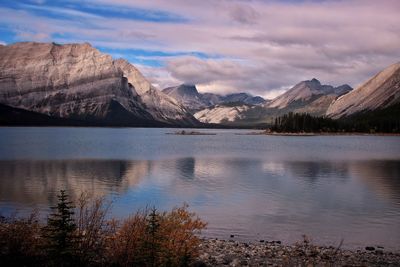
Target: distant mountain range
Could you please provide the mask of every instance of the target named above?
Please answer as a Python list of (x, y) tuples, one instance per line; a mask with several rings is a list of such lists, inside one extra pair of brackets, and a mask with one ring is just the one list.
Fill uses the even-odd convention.
[(308, 81), (302, 81), (289, 90), (270, 101), (266, 101), (260, 105), (251, 105), (248, 103), (238, 103), (234, 106), (230, 105), (217, 105), (200, 111), (194, 114), (197, 119), (205, 123), (220, 123), (228, 125), (232, 125), (237, 124), (242, 126), (269, 123), (277, 116), (285, 114), (289, 112), (306, 113), (318, 116), (324, 115), (332, 102), (339, 96), (353, 90), (349, 85), (343, 85), (338, 87), (334, 87), (329, 85), (322, 85), (316, 78)]
[(393, 111), (400, 103), (400, 63), (391, 65), (354, 90), (347, 84), (336, 87), (321, 84), (317, 79), (302, 81), (286, 92), (271, 100), (266, 100), (261, 97), (243, 93), (224, 95), (209, 93), (199, 93), (195, 85), (182, 85), (167, 88), (161, 91), (152, 86), (136, 67), (122, 59), (115, 60), (110, 56), (100, 52), (89, 44), (65, 44), (24, 42), (5, 46), (0, 45), (0, 125), (93, 125), (97, 126), (206, 127), (208, 123), (230, 126), (242, 126), (249, 127), (265, 125), (272, 122), (275, 117), (291, 112), (331, 117), (335, 119), (355, 117), (359, 114), (369, 114), (376, 112), (387, 115), (386, 109)]
[(258, 96), (252, 96), (246, 93), (237, 93), (225, 95), (224, 96), (216, 94), (210, 93), (206, 93), (202, 94), (198, 92), (195, 85), (187, 85), (183, 84), (178, 86), (166, 88), (161, 91), (174, 98), (193, 112), (201, 110), (208, 107), (213, 106), (217, 104), (238, 103), (244, 104), (255, 105), (262, 104), (266, 102), (262, 97)]
[[(281, 95), (272, 100), (257, 106), (247, 105), (240, 103), (234, 106), (218, 105), (204, 109), (194, 114), (197, 119), (205, 123), (216, 123), (228, 125), (249, 126), (271, 124), (276, 117), (286, 114), (290, 112), (297, 113), (307, 113), (316, 116), (324, 116), (336, 119), (350, 118), (361, 119), (367, 124), (368, 119), (374, 116), (374, 120), (383, 120), (390, 117), (392, 122), (396, 115), (390, 114), (398, 109), (397, 106), (400, 105), (400, 63), (396, 63), (377, 74), (362, 85), (354, 90), (348, 85), (342, 85), (338, 87), (334, 87), (329, 85), (323, 85), (316, 79), (301, 82)], [(400, 114), (397, 114), (398, 119), (393, 124), (397, 125), (400, 119)]]

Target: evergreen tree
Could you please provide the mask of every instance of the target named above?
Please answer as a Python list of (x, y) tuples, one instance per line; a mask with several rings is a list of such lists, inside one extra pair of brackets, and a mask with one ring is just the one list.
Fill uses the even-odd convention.
[(153, 207), (148, 217), (147, 228), (147, 232), (149, 240), (148, 239), (147, 247), (149, 255), (148, 262), (149, 262), (149, 266), (156, 266), (157, 258), (159, 251), (159, 244), (158, 235), (160, 224), (159, 219), (159, 215), (156, 209), (156, 208)]
[(60, 190), (60, 194), (57, 196), (58, 202), (56, 206), (50, 208), (54, 211), (49, 215), (47, 222), (46, 231), (46, 236), (49, 242), (48, 245), (48, 252), (55, 262), (58, 262), (65, 266), (72, 262), (72, 258), (74, 254), (74, 246), (76, 226), (73, 219), (74, 211), (74, 207), (71, 201), (68, 200), (68, 196), (64, 190)]

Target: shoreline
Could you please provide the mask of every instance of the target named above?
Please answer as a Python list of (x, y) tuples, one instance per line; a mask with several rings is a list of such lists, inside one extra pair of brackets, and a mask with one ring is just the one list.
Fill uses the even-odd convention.
[[(94, 128), (99, 129), (101, 128), (108, 129), (106, 128), (117, 129), (179, 129), (214, 130), (234, 130), (253, 131), (258, 130), (251, 127), (209, 127), (190, 127), (168, 126), (164, 127), (142, 126), (95, 126), (91, 125), (83, 126), (75, 126), (67, 125), (63, 126), (57, 125), (0, 125), (0, 129), (3, 128)], [(352, 132), (314, 132), (308, 133), (302, 132), (296, 133), (284, 132), (280, 133), (276, 132), (266, 132), (265, 130), (259, 129), (258, 132), (242, 133), (235, 133), (235, 135), (259, 135), (282, 136), (400, 136), (400, 133), (374, 133)], [(217, 135), (217, 133), (205, 133), (199, 132), (184, 134), (176, 133), (172, 132), (168, 132), (164, 134), (171, 135)]]
[(400, 136), (400, 133), (371, 133), (351, 132), (332, 132), (312, 133), (314, 132), (309, 133), (305, 133), (305, 132), (301, 133), (281, 132), (283, 133), (273, 132), (267, 132), (263, 131), (261, 132), (254, 132), (243, 134), (235, 134), (238, 135), (256, 135), (277, 136), (311, 136), (309, 137), (316, 136)]
[(294, 266), (400, 266), (400, 252), (387, 251), (382, 247), (367, 247), (363, 250), (342, 249), (340, 245), (338, 247), (328, 246), (321, 246), (315, 245), (305, 238), (303, 241), (295, 243), (291, 245), (285, 245), (278, 241), (269, 242), (261, 240), (257, 243), (249, 242), (240, 242), (232, 240), (208, 239), (202, 239), (201, 243), (199, 247), (200, 252), (193, 266)]

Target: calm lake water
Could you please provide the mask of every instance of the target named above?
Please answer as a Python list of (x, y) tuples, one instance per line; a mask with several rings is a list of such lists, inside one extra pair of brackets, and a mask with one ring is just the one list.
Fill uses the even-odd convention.
[(105, 195), (113, 201), (112, 215), (122, 218), (147, 205), (154, 205), (162, 210), (188, 203), (191, 210), (210, 223), (204, 236), (228, 239), (232, 233), (237, 240), (257, 241), (261, 239), (268, 240), (279, 240), (290, 243), (301, 240), (302, 233), (308, 235), (316, 244), (337, 245), (343, 237), (345, 247), (355, 248), (367, 245), (379, 245), (396, 250), (400, 250), (400, 137), (390, 136), (328, 136), (300, 137), (241, 135), (250, 131), (238, 130), (200, 130), (217, 135), (189, 136), (165, 135), (173, 129), (109, 128), (0, 128), (0, 213), (8, 215), (18, 210), (18, 214), (24, 214), (34, 208), (47, 212), (48, 206), (54, 204), (59, 189), (66, 188), (72, 196), (76, 196), (85, 189), (97, 195)]

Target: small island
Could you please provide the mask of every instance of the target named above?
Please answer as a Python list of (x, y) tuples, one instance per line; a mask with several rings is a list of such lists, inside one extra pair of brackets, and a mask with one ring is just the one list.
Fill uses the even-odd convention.
[(178, 131), (171, 133), (165, 133), (168, 135), (216, 135), (216, 133), (209, 133), (196, 131), (192, 131), (180, 130), (182, 131)]

